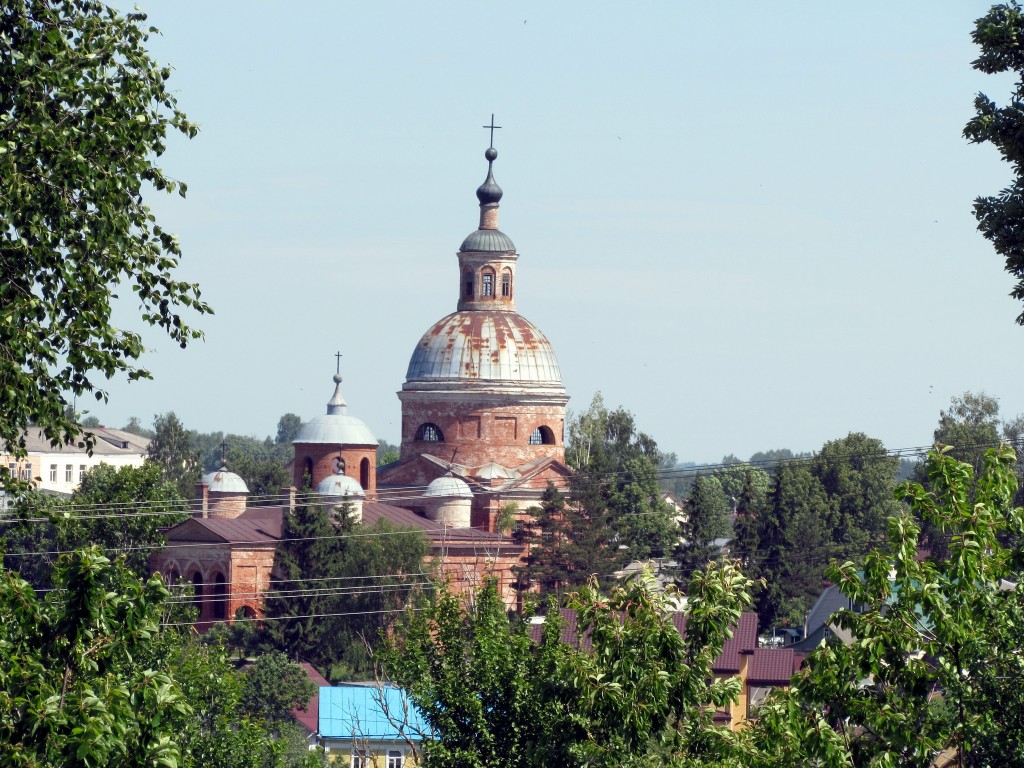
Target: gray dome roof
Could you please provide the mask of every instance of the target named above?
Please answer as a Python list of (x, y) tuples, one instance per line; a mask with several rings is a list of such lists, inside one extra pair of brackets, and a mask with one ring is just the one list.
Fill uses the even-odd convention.
[(223, 467), (217, 471), (206, 474), (202, 477), (202, 483), (208, 487), (210, 492), (225, 493), (234, 493), (247, 494), (249, 490), (247, 486), (240, 476)]
[(451, 314), (436, 323), (423, 335), (411, 357), (407, 373), (407, 381), (445, 379), (525, 382), (551, 385), (562, 389), (560, 371), (552, 346), (540, 330), (517, 313), (497, 311), (463, 311)]
[(338, 445), (377, 445), (377, 440), (363, 421), (355, 417), (342, 413), (320, 415), (303, 425), (293, 443), (331, 444)]
[(316, 493), (321, 495), (341, 497), (348, 496), (361, 498), (365, 497), (365, 492), (356, 480), (346, 475), (339, 475), (335, 474), (327, 477), (320, 481), (316, 488)]
[(423, 496), (432, 498), (443, 497), (472, 498), (473, 495), (467, 483), (459, 478), (450, 475), (446, 475), (435, 479), (428, 485)]
[(499, 230), (495, 229), (477, 229), (466, 237), (459, 250), (463, 252), (475, 251), (480, 252), (515, 252), (515, 246), (509, 237)]
[(292, 444), (303, 443), (345, 445), (377, 445), (377, 440), (363, 421), (347, 414), (347, 406), (341, 392), (341, 378), (340, 374), (333, 377), (336, 384), (335, 392), (327, 405), (327, 413), (313, 419), (302, 426)]

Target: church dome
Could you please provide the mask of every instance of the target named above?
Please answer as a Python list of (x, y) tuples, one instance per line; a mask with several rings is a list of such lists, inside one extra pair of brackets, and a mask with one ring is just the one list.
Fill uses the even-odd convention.
[(363, 421), (347, 414), (327, 414), (315, 418), (303, 425), (293, 443), (319, 443), (339, 445), (377, 445), (377, 440)]
[(515, 252), (515, 246), (509, 237), (498, 229), (477, 229), (465, 238), (459, 249), (462, 252)]
[(334, 377), (336, 386), (334, 394), (328, 403), (326, 414), (316, 417), (303, 425), (292, 444), (372, 445), (377, 446), (377, 440), (363, 421), (347, 413), (347, 405), (341, 393), (341, 384), (342, 378), (339, 374)]
[(429, 483), (424, 493), (425, 498), (472, 498), (473, 495), (467, 483), (461, 479), (450, 475), (446, 475), (435, 479)]
[(492, 380), (562, 386), (560, 372), (552, 345), (539, 329), (517, 313), (504, 311), (460, 311), (449, 315), (436, 323), (422, 336), (411, 357), (407, 373), (407, 382), (426, 380)]
[(316, 494), (335, 497), (343, 497), (347, 496), (361, 498), (365, 497), (365, 492), (356, 480), (348, 476), (335, 474), (327, 477), (320, 481), (316, 488)]
[(248, 494), (249, 490), (243, 479), (235, 473), (231, 472), (225, 467), (221, 467), (219, 470), (205, 474), (202, 478), (202, 483), (207, 486), (210, 492), (217, 493)]

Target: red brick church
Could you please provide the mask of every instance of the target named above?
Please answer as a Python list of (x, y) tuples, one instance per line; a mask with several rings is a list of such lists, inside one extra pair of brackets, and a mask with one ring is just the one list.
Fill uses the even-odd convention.
[(325, 413), (304, 424), (294, 443), (293, 484), (279, 506), (250, 505), (244, 481), (225, 467), (202, 478), (195, 517), (167, 531), (167, 548), (153, 558), (154, 571), (193, 582), (201, 609), (200, 626), (241, 615), (262, 615), (262, 593), (269, 588), (283, 518), (293, 505), (297, 488), (310, 487), (326, 502), (346, 497), (362, 521), (370, 525), (383, 517), (394, 524), (419, 527), (432, 543), (432, 560), (459, 589), (470, 589), (487, 573), (496, 576), (510, 605), (514, 598), (511, 569), (523, 553), (506, 531), (497, 530), (499, 514), (514, 510), (518, 516), (537, 502), (549, 480), (561, 485), (570, 470), (564, 462), (565, 393), (553, 347), (540, 330), (515, 311), (517, 254), (512, 240), (498, 228), (498, 208), (503, 193), (492, 175), (496, 149), (487, 149), (488, 175), (476, 192), (480, 207), (479, 227), (464, 239), (458, 251), (457, 310), (433, 324), (421, 338), (413, 352), (401, 393), (402, 429), (399, 461), (377, 468), (377, 440), (364, 422), (348, 413), (339, 373)]

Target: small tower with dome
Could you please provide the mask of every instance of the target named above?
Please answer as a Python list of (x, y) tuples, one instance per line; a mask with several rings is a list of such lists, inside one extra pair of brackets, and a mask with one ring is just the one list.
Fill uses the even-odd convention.
[(310, 488), (316, 489), (320, 483), (328, 477), (342, 475), (353, 479), (368, 496), (373, 497), (376, 492), (376, 451), (379, 443), (364, 422), (348, 413), (348, 407), (341, 390), (342, 377), (339, 368), (333, 379), (335, 386), (334, 394), (327, 404), (326, 414), (316, 417), (303, 425), (294, 441), (293, 485), (301, 490), (308, 483)]

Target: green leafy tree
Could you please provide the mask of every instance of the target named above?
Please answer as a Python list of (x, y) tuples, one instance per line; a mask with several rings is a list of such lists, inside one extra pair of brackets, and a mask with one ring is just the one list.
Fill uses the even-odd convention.
[(143, 583), (123, 567), (112, 563), (96, 549), (90, 549), (59, 562), (54, 577), (55, 592), (42, 602), (28, 584), (8, 571), (0, 575), (0, 648), (0, 762), (10, 766), (175, 765), (181, 758), (181, 750), (175, 738), (174, 721), (188, 713), (188, 706), (167, 670), (140, 668), (131, 659), (143, 654), (159, 630), (160, 607), (167, 594), (159, 578)]
[(275, 439), (275, 443), (285, 445), (290, 449), (292, 441), (296, 438), (302, 426), (302, 421), (300, 417), (293, 413), (286, 413), (280, 417), (277, 426), (277, 430)]
[(398, 461), (400, 457), (400, 446), (392, 444), (385, 440), (380, 440), (377, 451), (377, 466), (381, 466)]
[(154, 422), (154, 435), (148, 447), (148, 458), (161, 467), (164, 477), (175, 485), (180, 496), (185, 499), (194, 499), (196, 486), (201, 478), (202, 468), (197, 454), (192, 445), (192, 439), (187, 429), (173, 412), (155, 416)]
[[(849, 561), (832, 568), (831, 575), (845, 596), (862, 608), (862, 612), (840, 611), (833, 620), (853, 635), (853, 643), (820, 646), (787, 692), (777, 694), (761, 707), (752, 745), (759, 765), (883, 766), (932, 766), (940, 750), (953, 749), (955, 764), (963, 766), (1020, 765), (1024, 759), (1020, 681), (1024, 678), (1024, 637), (1021, 594), (1005, 587), (1020, 565), (1015, 552), (1000, 544), (1000, 533), (1008, 528), (1021, 531), (1021, 510), (1011, 505), (1017, 487), (1014, 452), (1006, 446), (989, 450), (981, 475), (976, 478), (972, 465), (956, 459), (943, 449), (928, 458), (929, 489), (916, 482), (902, 485), (898, 492), (910, 509), (889, 520), (887, 545), (869, 555), (862, 566)], [(917, 558), (923, 519), (949, 534), (949, 556), (941, 560)]]
[(58, 547), (62, 550), (78, 549), (91, 544), (99, 544), (112, 556), (123, 555), (126, 564), (142, 579), (150, 575), (150, 560), (155, 548), (161, 546), (164, 540), (160, 530), (186, 520), (188, 505), (171, 482), (165, 479), (161, 467), (148, 460), (141, 467), (126, 466), (117, 468), (107, 464), (101, 464), (88, 470), (83, 476), (79, 488), (73, 492), (66, 513), (55, 517)]
[(662, 457), (653, 438), (637, 429), (633, 415), (622, 408), (609, 412), (598, 392), (587, 411), (569, 419), (566, 460), (576, 470), (569, 479), (570, 503), (567, 507), (572, 554), (576, 559), (574, 587), (583, 585), (591, 574), (605, 579), (628, 559), (641, 559), (669, 551), (676, 537), (671, 510), (661, 499), (653, 479)]
[(670, 594), (661, 593), (649, 572), (606, 595), (592, 582), (568, 601), (577, 614), (577, 632), (563, 644), (560, 616), (551, 603), (539, 643), (532, 643), (525, 625), (508, 617), (492, 582), (466, 604), (446, 590), (440, 590), (427, 610), (409, 613), (380, 656), (387, 678), (404, 687), (429, 724), (433, 739), (425, 743), (426, 763), (456, 766), (592, 766), (596, 768), (661, 764), (680, 766), (723, 765), (740, 757), (742, 747), (733, 733), (712, 723), (714, 709), (734, 702), (740, 691), (739, 680), (716, 680), (711, 666), (750, 598), (748, 581), (727, 562), (695, 575), (684, 617), (686, 632), (681, 636), (669, 611)]
[[(1013, 178), (1010, 184), (994, 196), (982, 196), (975, 199), (974, 210), (979, 230), (1005, 261), (1005, 269), (1018, 280), (1009, 294), (1016, 299), (1024, 300), (1024, 236), (1018, 224), (1024, 219), (1024, 141), (1021, 137), (1024, 110), (1024, 16), (1017, 1), (1011, 1), (993, 6), (986, 15), (976, 21), (972, 37), (981, 53), (973, 63), (975, 69), (987, 74), (1009, 73), (1017, 79), (1006, 105), (999, 106), (982, 92), (978, 94), (974, 103), (976, 114), (966, 125), (963, 136), (973, 143), (991, 143), (1012, 167)], [(1024, 311), (1017, 318), (1017, 324), (1024, 324)]]
[(882, 442), (860, 433), (851, 433), (845, 438), (827, 442), (810, 461), (811, 472), (820, 481), (834, 508), (835, 522), (830, 534), (834, 548), (830, 556), (843, 559), (861, 556), (884, 535), (886, 521), (898, 512), (898, 504), (894, 498), (899, 462), (897, 458), (888, 455)]
[(142, 12), (123, 15), (94, 0), (11, 0), (0, 12), (0, 233), (0, 387), (4, 403), (0, 427), (0, 444), (19, 454), (25, 450), (23, 431), (34, 424), (52, 441), (70, 443), (80, 438), (80, 429), (64, 411), (69, 402), (86, 395), (106, 399), (96, 380), (125, 375), (129, 380), (150, 377), (137, 363), (144, 351), (141, 334), (110, 325), (115, 286), (129, 286), (139, 303), (139, 319), (162, 330), (182, 346), (201, 336), (178, 311), (210, 312), (196, 285), (175, 279), (181, 251), (177, 240), (156, 222), (142, 196), (151, 189), (184, 194), (184, 186), (168, 178), (154, 161), (163, 152), (170, 132), (193, 136), (197, 129), (178, 108), (167, 81), (171, 70), (155, 62), (144, 48), (151, 31)]
[(32, 490), (20, 495), (10, 516), (0, 519), (0, 533), (4, 552), (3, 567), (28, 582), (35, 589), (46, 590), (51, 588), (58, 551), (57, 530), (53, 520), (66, 505), (65, 499)]
[[(730, 729), (713, 725), (713, 713), (735, 703), (741, 691), (739, 678), (716, 679), (711, 667), (750, 601), (751, 582), (730, 562), (721, 562), (695, 573), (687, 586), (688, 601), (681, 617), (686, 630), (682, 635), (673, 620), (670, 605), (673, 593), (662, 591), (649, 571), (605, 596), (592, 583), (569, 602), (577, 612), (577, 651), (559, 659), (553, 694), (572, 715), (571, 725), (558, 736), (570, 764), (599, 767), (665, 765), (684, 767), (735, 765), (745, 751)], [(586, 637), (592, 649), (583, 650)]]
[(240, 701), (242, 708), (251, 715), (276, 725), (292, 720), (291, 710), (295, 708), (305, 710), (310, 700), (317, 692), (317, 688), (309, 679), (301, 667), (290, 661), (286, 655), (280, 652), (270, 652), (257, 657), (253, 664), (242, 672), (242, 690)]
[(544, 680), (552, 680), (556, 672), (556, 657), (569, 649), (560, 644), (557, 619), (547, 625), (539, 648), (532, 643), (526, 624), (510, 622), (494, 581), (487, 581), (468, 606), (444, 584), (438, 586), (427, 610), (410, 612), (377, 655), (387, 678), (405, 689), (427, 723), (432, 737), (423, 744), (427, 764), (472, 768), (495, 766), (523, 767), (537, 765), (568, 715), (563, 706), (545, 697)]
[[(961, 460), (971, 463), (977, 474), (981, 472), (986, 451), (999, 444), (1000, 438), (999, 400), (984, 393), (965, 392), (962, 396), (953, 398), (949, 408), (940, 412), (939, 422), (934, 432), (934, 443), (953, 446), (952, 455)], [(922, 471), (926, 473), (926, 468), (922, 465)]]

